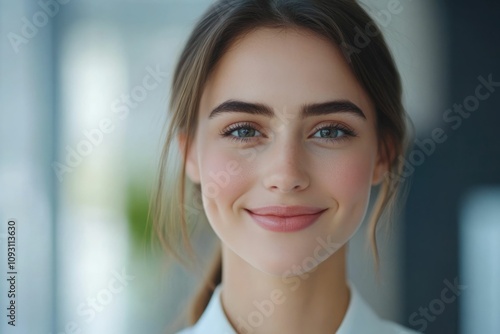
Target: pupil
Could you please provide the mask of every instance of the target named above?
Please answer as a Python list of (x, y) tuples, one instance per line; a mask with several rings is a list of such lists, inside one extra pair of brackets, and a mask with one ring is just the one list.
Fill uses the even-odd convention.
[(331, 137), (335, 135), (334, 131), (333, 131), (330, 129), (322, 129), (321, 131), (321, 135), (325, 137)]
[(252, 134), (252, 129), (248, 129), (242, 128), (244, 129), (239, 129), (239, 135), (242, 137), (246, 137)]

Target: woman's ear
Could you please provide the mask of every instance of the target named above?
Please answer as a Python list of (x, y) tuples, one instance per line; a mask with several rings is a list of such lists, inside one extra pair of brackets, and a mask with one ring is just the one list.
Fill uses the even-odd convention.
[(393, 153), (392, 146), (382, 142), (379, 147), (377, 154), (376, 161), (372, 177), (372, 186), (379, 185), (383, 180), (386, 175), (389, 171), (390, 161), (391, 157), (393, 157)]
[[(197, 156), (197, 151), (196, 142), (193, 138), (190, 143), (188, 143), (187, 136), (183, 133), (178, 135), (179, 150), (183, 158), (187, 162), (185, 163), (186, 169), (186, 173), (188, 177), (193, 183), (198, 184), (200, 183), (200, 177), (198, 161)], [(186, 152), (186, 145), (189, 145), (187, 153)]]
[(386, 173), (388, 170), (387, 165), (385, 161), (382, 156), (379, 155), (376, 162), (373, 173), (372, 180), (372, 186), (374, 186), (379, 185), (382, 181), (383, 177)]

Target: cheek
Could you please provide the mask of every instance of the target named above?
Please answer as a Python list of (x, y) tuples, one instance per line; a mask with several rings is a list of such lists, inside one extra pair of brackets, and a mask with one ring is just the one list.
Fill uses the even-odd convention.
[(238, 244), (245, 249), (245, 239), (241, 240), (242, 236), (248, 236), (248, 232), (244, 224), (240, 224), (235, 219), (239, 213), (235, 211), (244, 196), (252, 187), (255, 174), (255, 169), (251, 161), (245, 155), (240, 152), (232, 150), (226, 150), (220, 147), (211, 147), (208, 144), (204, 149), (200, 161), (204, 162), (200, 165), (201, 184), (203, 196), (203, 203), (204, 211), (213, 230), (220, 240), (238, 253)]
[(371, 186), (371, 179), (373, 171), (373, 157), (372, 151), (362, 150), (349, 151), (341, 152), (317, 162), (320, 164), (314, 169), (322, 172), (318, 173), (319, 178), (317, 181), (326, 186), (334, 193), (336, 197), (347, 199), (348, 198), (355, 198), (365, 193)]
[(220, 215), (226, 210), (233, 207), (233, 203), (246, 191), (249, 186), (250, 175), (252, 174), (253, 167), (246, 160), (244, 155), (236, 151), (226, 151), (220, 148), (207, 146), (202, 148), (202, 153), (198, 160), (202, 162), (199, 167), (200, 168), (201, 184), (204, 200), (206, 206), (207, 214), (215, 217), (217, 214), (221, 219)]
[(367, 190), (370, 189), (372, 172), (372, 162), (369, 153), (365, 155), (361, 154), (352, 154), (336, 164), (335, 171), (336, 176), (332, 178), (334, 183), (332, 186), (334, 190), (338, 189), (338, 197), (345, 200), (358, 200), (366, 196)]
[(337, 222), (348, 230), (356, 229), (362, 221), (368, 205), (371, 187), (371, 183), (373, 164), (372, 154), (369, 152), (358, 152), (346, 153), (333, 158), (324, 165), (330, 168), (322, 168), (321, 177), (318, 181), (325, 188), (325, 192), (329, 194), (337, 206)]

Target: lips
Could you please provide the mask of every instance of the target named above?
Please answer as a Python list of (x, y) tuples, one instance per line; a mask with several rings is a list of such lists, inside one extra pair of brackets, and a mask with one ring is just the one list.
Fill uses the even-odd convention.
[(269, 206), (260, 208), (246, 209), (246, 210), (254, 221), (255, 222), (264, 229), (276, 232), (291, 232), (301, 230), (315, 223), (316, 221), (327, 209), (315, 207), (299, 206)]

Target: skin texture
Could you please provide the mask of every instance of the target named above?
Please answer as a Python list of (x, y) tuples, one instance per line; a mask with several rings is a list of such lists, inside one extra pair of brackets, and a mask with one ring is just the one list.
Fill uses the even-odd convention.
[[(222, 303), (229, 320), (239, 333), (334, 333), (340, 325), (349, 303), (349, 291), (346, 281), (345, 267), (347, 242), (360, 226), (367, 210), (371, 187), (380, 182), (387, 165), (379, 158), (375, 110), (369, 97), (352, 73), (339, 48), (313, 33), (300, 29), (258, 28), (239, 39), (225, 54), (215, 68), (205, 86), (199, 109), (198, 127), (187, 157), (187, 175), (194, 182), (202, 184), (204, 210), (212, 227), (221, 241), (223, 253), (223, 280)], [(303, 205), (327, 209), (313, 225), (297, 232), (271, 232), (257, 225), (244, 209), (269, 205)], [(336, 113), (300, 118), (300, 111), (304, 104), (321, 103), (335, 100), (349, 100), (362, 110), (366, 119), (348, 113)], [(230, 99), (269, 105), (275, 113), (274, 117), (244, 113), (224, 113), (209, 119), (210, 112), (221, 103)], [(232, 136), (248, 136), (248, 142), (237, 142), (221, 135), (230, 126), (241, 124), (252, 127), (242, 131), (234, 130)], [(346, 131), (331, 129), (337, 124), (355, 132), (356, 136), (349, 136)], [(267, 306), (265, 313), (257, 307), (260, 302)], [(179, 136), (181, 146), (185, 144), (185, 138)], [(330, 130), (325, 133), (318, 130), (323, 127)], [(330, 135), (337, 141), (326, 141)]]

